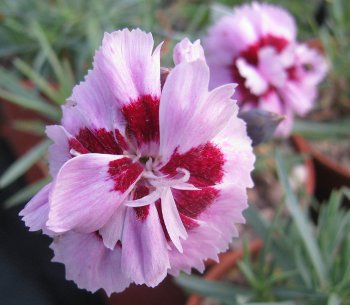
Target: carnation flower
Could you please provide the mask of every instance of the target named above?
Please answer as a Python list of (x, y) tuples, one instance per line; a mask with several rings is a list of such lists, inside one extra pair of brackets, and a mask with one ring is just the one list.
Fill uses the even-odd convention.
[(324, 58), (318, 51), (296, 41), (296, 25), (291, 15), (283, 9), (269, 4), (252, 3), (243, 5), (233, 10), (233, 14), (225, 16), (216, 24), (209, 29), (208, 35), (204, 41), (204, 47), (208, 64), (211, 71), (210, 87), (214, 88), (220, 85), (233, 82), (238, 83), (236, 95), (242, 110), (257, 108), (285, 115), (285, 119), (276, 131), (279, 136), (287, 136), (291, 131), (294, 115), (304, 116), (313, 107), (317, 93), (317, 85), (323, 78), (327, 70), (327, 64)]
[(153, 287), (160, 283), (168, 273), (176, 275), (181, 271), (190, 272), (193, 267), (203, 272), (205, 258), (217, 259), (217, 254), (226, 249), (232, 237), (238, 235), (235, 224), (245, 222), (241, 212), (247, 207), (246, 188), (253, 185), (250, 175), (254, 161), (251, 142), (246, 133), (245, 123), (237, 117), (237, 106), (231, 98), (235, 85), (228, 84), (208, 92), (209, 69), (205, 61), (199, 41), (193, 44), (187, 38), (177, 45), (174, 54), (176, 65), (170, 72), (162, 87), (160, 79), (160, 44), (155, 50), (152, 35), (138, 30), (125, 30), (104, 35), (102, 45), (95, 55), (93, 67), (82, 82), (74, 88), (71, 96), (63, 107), (63, 117), (61, 125), (47, 126), (47, 134), (54, 142), (49, 149), (49, 161), (52, 183), (44, 187), (27, 205), (20, 214), (30, 230), (41, 230), (53, 238), (54, 261), (63, 263), (66, 268), (66, 278), (76, 282), (79, 287), (93, 292), (102, 287), (108, 294), (122, 291), (132, 282)]

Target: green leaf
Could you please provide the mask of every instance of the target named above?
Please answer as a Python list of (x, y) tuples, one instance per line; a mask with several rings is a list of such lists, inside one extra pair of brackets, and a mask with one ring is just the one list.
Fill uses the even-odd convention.
[(34, 120), (15, 120), (12, 127), (17, 130), (20, 131), (24, 132), (41, 136), (45, 134), (45, 125), (42, 121)]
[(0, 97), (5, 100), (28, 109), (30, 109), (40, 113), (51, 119), (57, 120), (59, 119), (60, 111), (59, 109), (49, 104), (36, 99), (32, 99), (12, 93), (8, 91), (4, 90), (0, 88)]
[(4, 204), (5, 207), (8, 208), (12, 207), (30, 200), (29, 199), (31, 198), (45, 185), (50, 181), (50, 177), (46, 177), (38, 181), (23, 188), (5, 201)]
[(327, 305), (341, 305), (341, 301), (335, 294), (331, 294), (328, 300), (328, 301)]
[(0, 188), (4, 188), (10, 184), (22, 175), (46, 153), (47, 149), (51, 142), (48, 140), (44, 140), (30, 150), (15, 162), (4, 172), (0, 178)]
[(286, 193), (286, 205), (295, 223), (301, 239), (303, 242), (306, 250), (318, 276), (320, 282), (322, 287), (326, 287), (328, 281), (327, 280), (326, 269), (323, 262), (319, 247), (313, 235), (311, 226), (301, 208), (296, 197), (291, 188), (286, 171), (285, 164), (279, 151), (277, 151), (276, 154), (277, 170), (280, 181)]
[(304, 121), (296, 120), (293, 127), (293, 133), (297, 134), (301, 134), (307, 138), (314, 139), (319, 139), (336, 137), (341, 138), (350, 136), (350, 119), (344, 119), (342, 120), (338, 120), (335, 122), (325, 122), (321, 123), (317, 122)]
[(60, 95), (56, 89), (54, 89), (52, 85), (48, 82), (32, 68), (20, 59), (17, 59), (13, 62), (17, 69), (30, 79), (40, 90), (42, 92), (51, 100), (58, 104), (62, 104), (62, 100)]
[(215, 298), (216, 299), (227, 304), (231, 304), (235, 301), (236, 302), (237, 297), (241, 295), (250, 296), (251, 292), (247, 289), (234, 286), (233, 284), (213, 281), (208, 281), (198, 276), (181, 274), (179, 277), (175, 278), (175, 282), (186, 289), (192, 292), (197, 293), (203, 296)]
[(298, 304), (292, 301), (287, 301), (285, 302), (267, 302), (269, 303), (264, 302), (260, 303), (261, 302), (257, 303), (246, 303), (243, 305), (296, 305)]
[(71, 89), (71, 84), (69, 84), (69, 80), (67, 80), (64, 69), (59, 60), (57, 56), (50, 45), (45, 33), (41, 27), (37, 22), (33, 21), (31, 25), (32, 31), (39, 43), (51, 66), (59, 83), (61, 95), (68, 95)]
[(284, 288), (280, 287), (274, 288), (272, 288), (274, 294), (280, 298), (287, 299), (291, 299), (295, 300), (300, 299), (304, 300), (308, 299), (313, 300), (321, 300), (326, 298), (325, 294), (313, 290), (301, 288), (297, 289), (289, 287)]

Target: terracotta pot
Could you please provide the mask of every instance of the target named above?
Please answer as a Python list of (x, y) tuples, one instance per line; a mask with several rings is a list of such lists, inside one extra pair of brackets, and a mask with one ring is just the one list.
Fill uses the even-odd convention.
[[(236, 268), (237, 262), (243, 258), (243, 249), (237, 249), (239, 250), (230, 251), (221, 255), (220, 259), (220, 263), (214, 265), (205, 273), (204, 278), (207, 280), (219, 280), (223, 278), (231, 269)], [(260, 240), (255, 240), (249, 243), (249, 251), (253, 257), (256, 257), (263, 246), (263, 242)], [(200, 305), (203, 298), (194, 294), (190, 296), (185, 305)]]
[(317, 199), (321, 201), (328, 199), (330, 195), (332, 190), (339, 188), (343, 186), (350, 186), (350, 168), (346, 168), (318, 150), (311, 145), (306, 139), (301, 136), (295, 135), (293, 137), (293, 141), (300, 152), (311, 155), (315, 170), (315, 195)]

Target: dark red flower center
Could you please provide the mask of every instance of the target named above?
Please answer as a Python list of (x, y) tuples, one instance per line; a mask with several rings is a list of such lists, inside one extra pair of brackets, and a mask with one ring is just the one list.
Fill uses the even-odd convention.
[[(260, 97), (252, 93), (249, 88), (245, 85), (246, 79), (240, 73), (237, 66), (237, 60), (241, 58), (245, 59), (248, 64), (258, 67), (259, 63), (259, 58), (258, 54), (260, 49), (268, 46), (273, 48), (278, 52), (276, 53), (281, 53), (287, 46), (289, 42), (285, 38), (281, 37), (277, 37), (272, 35), (267, 35), (258, 41), (250, 46), (233, 59), (233, 64), (229, 67), (233, 78), (238, 84), (238, 87), (242, 96), (240, 102), (243, 103), (248, 102), (257, 105)], [(272, 91), (277, 89), (274, 86), (270, 84), (266, 91), (261, 95), (263, 96), (267, 95)], [(295, 68), (293, 67), (287, 70), (289, 78), (295, 77)]]
[[(209, 142), (191, 149), (185, 153), (181, 154), (176, 150), (166, 164), (158, 171), (158, 175), (165, 176), (170, 179), (175, 179), (179, 173), (178, 168), (190, 172), (188, 183), (201, 189), (193, 191), (172, 189), (172, 193), (182, 221), (187, 231), (199, 226), (195, 219), (212, 204), (219, 195), (219, 191), (212, 186), (222, 182), (224, 172), (223, 167), (225, 162), (223, 154), (214, 144)], [(70, 139), (69, 144), (71, 149), (80, 154), (92, 153), (109, 154), (115, 155), (132, 154), (129, 148), (136, 145), (138, 147), (151, 142), (159, 143), (159, 100), (150, 96), (143, 96), (122, 109), (126, 125), (126, 138), (117, 129), (110, 131), (103, 128), (93, 130), (86, 128), (81, 128), (74, 138)], [(135, 157), (137, 161), (125, 156), (110, 162), (108, 172), (114, 182), (113, 191), (125, 192), (136, 180), (145, 169), (147, 160), (153, 160), (149, 155)], [(160, 206), (161, 198), (155, 202), (150, 202), (147, 206), (133, 208), (139, 221), (145, 221), (149, 214), (150, 205), (155, 204), (165, 236), (169, 239)], [(131, 193), (134, 200), (142, 198), (153, 192), (155, 187), (143, 177), (136, 184)]]

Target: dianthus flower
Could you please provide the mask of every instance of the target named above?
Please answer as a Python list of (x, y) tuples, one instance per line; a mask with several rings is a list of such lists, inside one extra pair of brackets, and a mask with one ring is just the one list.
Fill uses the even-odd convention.
[(49, 149), (49, 163), (52, 182), (43, 188), (27, 205), (20, 214), (30, 230), (41, 230), (53, 238), (54, 261), (63, 263), (66, 268), (66, 278), (76, 282), (79, 287), (93, 292), (102, 287), (108, 294), (122, 291), (132, 282), (153, 287), (162, 281), (167, 274), (177, 275), (181, 271), (190, 272), (193, 267), (203, 272), (204, 267), (203, 260), (208, 258), (217, 259), (217, 254), (226, 249), (231, 238), (238, 235), (234, 224), (244, 222), (242, 212), (247, 206), (246, 188), (252, 186), (250, 173), (253, 168), (254, 158), (250, 140), (247, 135), (245, 123), (237, 117), (237, 107), (231, 98), (235, 85), (230, 83), (208, 92), (209, 72), (199, 41), (192, 45), (187, 38), (177, 45), (174, 54), (175, 67), (171, 70), (163, 85), (160, 76), (160, 45), (153, 51), (154, 42), (151, 34), (147, 34), (138, 29), (130, 31), (126, 29), (104, 35), (102, 45), (95, 55), (93, 66), (82, 83), (76, 86), (63, 107), (62, 125), (47, 126), (47, 134), (54, 142)]
[(257, 108), (277, 113), (285, 116), (285, 120), (280, 125), (276, 132), (280, 136), (287, 136), (291, 131), (294, 115), (304, 116), (313, 107), (317, 93), (317, 85), (324, 77), (327, 70), (327, 64), (325, 58), (316, 50), (296, 41), (296, 26), (293, 18), (286, 10), (269, 4), (253, 3), (237, 7), (232, 13), (224, 17), (208, 30), (208, 35), (204, 41), (204, 48), (207, 61), (211, 71), (210, 87), (214, 87), (228, 83), (234, 82), (238, 83), (236, 97), (242, 110)]

